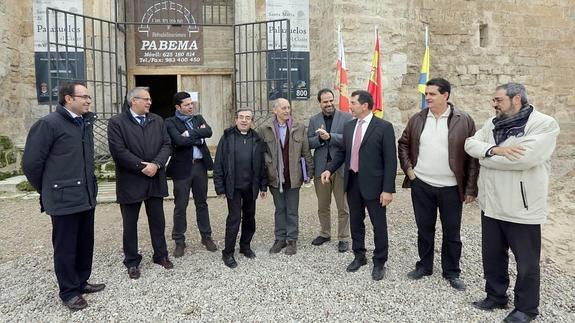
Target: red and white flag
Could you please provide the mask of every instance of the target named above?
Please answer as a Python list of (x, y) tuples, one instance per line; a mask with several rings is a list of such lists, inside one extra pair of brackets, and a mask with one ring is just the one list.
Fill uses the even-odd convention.
[(347, 71), (345, 59), (344, 46), (343, 39), (341, 33), (340, 27), (338, 27), (338, 38), (339, 42), (338, 53), (338, 57), (336, 67), (336, 83), (335, 88), (339, 93), (339, 106), (341, 111), (349, 112), (349, 97), (348, 90)]

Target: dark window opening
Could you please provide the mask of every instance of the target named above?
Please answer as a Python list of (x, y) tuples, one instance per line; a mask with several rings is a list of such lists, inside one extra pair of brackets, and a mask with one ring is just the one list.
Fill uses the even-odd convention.
[(484, 48), (488, 46), (488, 25), (486, 24), (481, 24), (479, 27), (479, 43), (480, 47)]
[(157, 114), (164, 118), (173, 116), (175, 112), (175, 108), (172, 102), (172, 97), (177, 91), (177, 75), (135, 75), (136, 86), (142, 86), (149, 87), (152, 104), (150, 110), (150, 112)]

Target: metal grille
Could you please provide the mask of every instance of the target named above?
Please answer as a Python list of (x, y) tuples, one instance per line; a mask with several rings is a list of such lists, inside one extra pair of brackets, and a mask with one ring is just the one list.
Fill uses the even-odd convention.
[[(210, 26), (231, 26), (234, 22), (234, 0), (203, 0), (202, 3), (202, 22), (197, 25)], [(164, 1), (158, 0), (137, 0), (140, 7), (149, 8), (154, 12), (154, 17), (170, 23), (182, 20), (188, 13), (185, 12), (186, 8), (192, 7), (192, 4), (202, 0), (183, 0), (172, 1), (168, 0)], [(139, 23), (133, 15), (128, 20), (124, 19), (125, 23), (130, 24)], [(125, 8), (133, 7), (129, 2), (135, 0), (123, 0)]]
[[(64, 82), (73, 81), (85, 82), (92, 95), (92, 111), (98, 115), (98, 120), (95, 124), (94, 132), (95, 148), (95, 156), (98, 162), (109, 161), (109, 157), (106, 132), (107, 119), (121, 111), (122, 102), (126, 92), (126, 64), (124, 52), (117, 49), (124, 47), (125, 36), (117, 27), (116, 23), (110, 21), (52, 8), (47, 8), (46, 14), (48, 30), (55, 30), (47, 33), (49, 77), (49, 89), (55, 89)], [(56, 103), (49, 100), (50, 111), (54, 111)]]
[[(257, 127), (266, 121), (271, 115), (270, 101), (282, 97), (291, 101), (291, 94), (289, 90), (290, 78), (290, 55), (290, 35), (289, 20), (284, 19), (234, 25), (234, 66), (235, 70), (234, 79), (234, 103), (235, 111), (245, 106), (254, 110), (254, 127)], [(277, 73), (278, 70), (285, 70), (285, 73)]]

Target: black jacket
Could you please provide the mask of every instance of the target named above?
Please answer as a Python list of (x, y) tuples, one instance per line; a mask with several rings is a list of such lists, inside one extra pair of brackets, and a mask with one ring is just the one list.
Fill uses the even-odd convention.
[[(397, 171), (397, 160), (394, 130), (392, 124), (375, 116), (373, 116), (363, 137), (359, 152), (359, 171), (358, 176), (361, 195), (365, 200), (379, 199), (381, 192), (395, 193), (395, 179)], [(326, 168), (333, 174), (344, 163), (344, 190), (348, 192), (349, 174), (354, 132), (357, 123), (357, 119), (353, 119), (345, 123), (343, 133), (344, 149), (337, 152)]]
[[(235, 135), (236, 127), (234, 126), (225, 130), (218, 144), (214, 166), (213, 179), (216, 193), (219, 195), (225, 193), (228, 199), (233, 199), (235, 185), (234, 181), (235, 177), (235, 165), (234, 161), (235, 155)], [(265, 167), (264, 153), (265, 149), (263, 141), (256, 131), (250, 129), (252, 141), (252, 171), (254, 175), (252, 182), (253, 200), (257, 199), (258, 193), (267, 191), (267, 173)]]
[[(200, 150), (203, 156), (203, 162), (208, 170), (213, 169), (213, 160), (205, 140), (202, 144), (202, 139), (212, 137), (212, 130), (201, 115), (196, 115), (192, 117), (192, 122), (194, 129), (190, 130), (186, 127), (185, 123), (176, 117), (171, 117), (166, 119), (166, 128), (171, 140), (172, 148), (172, 157), (167, 168), (167, 175), (173, 179), (184, 179), (190, 176), (193, 156), (193, 146), (197, 146)], [(185, 137), (181, 135), (188, 129), (189, 137)], [(205, 124), (205, 128), (200, 127)]]
[(58, 106), (55, 111), (37, 121), (31, 128), (28, 134), (22, 162), (23, 171), (31, 185), (40, 193), (41, 211), (46, 211), (47, 214), (55, 216), (72, 214), (92, 209), (96, 207), (97, 184), (94, 172), (94, 157), (93, 124), (96, 117), (90, 112), (84, 114), (85, 129), (83, 133), (81, 127), (75, 123), (68, 111), (62, 106)]
[[(166, 131), (163, 119), (158, 115), (151, 113), (147, 114), (144, 126), (140, 126), (129, 110), (126, 111), (111, 118), (108, 123), (108, 139), (110, 152), (115, 162), (116, 172), (116, 188), (117, 202), (121, 204), (127, 204), (139, 202), (152, 197), (166, 197), (168, 193), (165, 165), (170, 155), (170, 139)], [(146, 166), (141, 162), (153, 162), (161, 166), (154, 176), (150, 178), (140, 171)]]

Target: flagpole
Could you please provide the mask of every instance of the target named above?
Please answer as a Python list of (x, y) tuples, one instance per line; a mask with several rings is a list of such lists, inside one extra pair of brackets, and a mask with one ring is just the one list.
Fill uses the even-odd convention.
[(429, 45), (428, 27), (428, 25), (426, 25), (425, 28), (425, 47), (428, 47)]

